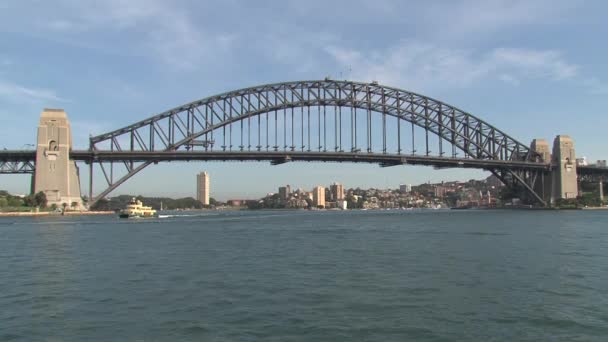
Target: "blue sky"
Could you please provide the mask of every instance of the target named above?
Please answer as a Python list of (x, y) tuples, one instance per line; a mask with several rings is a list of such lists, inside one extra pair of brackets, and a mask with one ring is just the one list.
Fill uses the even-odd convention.
[[(330, 77), (380, 83), (421, 93), (457, 106), (485, 120), (525, 143), (538, 136), (551, 140), (558, 134), (569, 134), (575, 139), (577, 152), (592, 160), (608, 158), (605, 134), (608, 123), (608, 48), (605, 42), (608, 31), (605, 15), (608, 5), (603, 1), (436, 1), (432, 2), (379, 0), (373, 1), (159, 1), (155, 0), (51, 1), (3, 0), (0, 5), (0, 122), (2, 129), (1, 148), (16, 149), (35, 142), (37, 121), (43, 107), (65, 108), (72, 123), (75, 149), (88, 147), (88, 136), (116, 129), (175, 106), (221, 92), (271, 82)], [(383, 169), (372, 165), (292, 163), (274, 167), (266, 163), (163, 163), (149, 168), (112, 193), (139, 193), (147, 195), (194, 196), (195, 174), (206, 169), (212, 176), (212, 196), (222, 199), (238, 197), (256, 198), (284, 184), (305, 188), (337, 181), (349, 187), (396, 187), (400, 184), (485, 177), (482, 171), (440, 170), (423, 167), (396, 167)], [(2, 176), (0, 188), (22, 193), (28, 190), (29, 179), (24, 176)], [(81, 181), (84, 193), (88, 183), (84, 174)]]

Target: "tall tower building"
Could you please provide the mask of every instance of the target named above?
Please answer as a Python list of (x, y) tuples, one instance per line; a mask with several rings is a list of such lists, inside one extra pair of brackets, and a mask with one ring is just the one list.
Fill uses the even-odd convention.
[(283, 187), (279, 187), (279, 196), (281, 201), (286, 202), (289, 198), (291, 194), (291, 189), (290, 185), (287, 185)]
[(331, 191), (331, 196), (333, 201), (339, 201), (344, 199), (344, 188), (342, 184), (337, 183), (333, 183), (330, 187)]
[(202, 172), (197, 175), (197, 200), (201, 202), (204, 205), (210, 205), (209, 199), (210, 187), (210, 178), (208, 172)]
[(313, 203), (315, 207), (325, 207), (325, 188), (321, 186), (318, 186), (313, 189)]

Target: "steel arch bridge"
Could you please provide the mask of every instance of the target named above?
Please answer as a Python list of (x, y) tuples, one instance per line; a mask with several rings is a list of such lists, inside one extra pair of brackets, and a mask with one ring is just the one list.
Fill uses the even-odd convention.
[(546, 204), (533, 189), (537, 177), (550, 170), (550, 165), (528, 147), (492, 125), (460, 109), (429, 97), (404, 90), (380, 85), (376, 82), (366, 83), (325, 79), (326, 80), (288, 82), (263, 85), (232, 91), (209, 97), (177, 107), (122, 128), (90, 138), (90, 151), (73, 151), (70, 158), (90, 163), (90, 199), (93, 194), (93, 166), (98, 165), (108, 185), (92, 202), (104, 197), (121, 184), (151, 164), (161, 161), (184, 160), (268, 160), (275, 164), (291, 161), (325, 161), (378, 163), (382, 166), (405, 164), (421, 164), (439, 167), (468, 167), (489, 170), (509, 186), (523, 187), (534, 200)]

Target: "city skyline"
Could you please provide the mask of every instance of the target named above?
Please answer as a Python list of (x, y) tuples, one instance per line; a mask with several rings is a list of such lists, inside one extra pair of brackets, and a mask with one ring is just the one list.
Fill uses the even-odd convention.
[[(371, 81), (417, 92), (450, 103), (495, 125), (527, 145), (536, 137), (551, 141), (556, 134), (568, 134), (575, 140), (576, 150), (591, 161), (608, 158), (602, 150), (608, 89), (607, 49), (596, 44), (608, 31), (602, 15), (608, 6), (603, 2), (544, 1), (464, 1), (436, 4), (432, 9), (413, 3), (386, 1), (381, 5), (334, 3), (326, 6), (348, 12), (338, 18), (314, 11), (322, 2), (285, 2), (268, 11), (254, 4), (200, 3), (184, 1), (168, 6), (162, 2), (131, 2), (103, 1), (95, 8), (69, 1), (48, 3), (13, 2), (0, 5), (0, 35), (4, 44), (0, 51), (0, 120), (5, 128), (5, 149), (20, 149), (36, 142), (36, 132), (22, 127), (35, 127), (43, 107), (65, 108), (72, 123), (75, 148), (87, 148), (89, 134), (99, 134), (146, 118), (166, 109), (228, 90), (277, 81), (332, 78)], [(214, 175), (214, 197), (226, 199), (240, 195), (256, 199), (275, 183), (287, 184), (295, 177), (307, 188), (336, 181), (361, 187), (387, 187), (404, 181), (419, 183), (444, 179), (463, 180), (485, 178), (489, 173), (457, 169), (445, 170), (407, 166), (381, 169), (374, 165), (290, 163), (273, 167), (265, 163), (162, 163), (147, 169), (110, 194), (139, 193), (146, 195), (194, 196), (190, 179), (202, 168)], [(26, 176), (5, 176), (4, 189), (23, 194), (29, 190), (30, 179)], [(233, 14), (221, 20), (205, 13), (213, 7)], [(88, 174), (80, 169), (82, 194), (88, 193)], [(441, 29), (428, 24), (444, 18)], [(417, 14), (414, 18), (398, 14), (413, 11)], [(175, 50), (184, 51), (176, 59)], [(192, 13), (203, 13), (204, 20)], [(572, 117), (580, 119), (572, 126)], [(50, 18), (41, 22), (35, 18)]]

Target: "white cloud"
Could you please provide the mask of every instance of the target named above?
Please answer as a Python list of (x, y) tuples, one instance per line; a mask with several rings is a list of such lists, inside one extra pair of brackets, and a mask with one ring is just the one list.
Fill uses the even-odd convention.
[(546, 0), (466, 0), (464, 1), (432, 2), (422, 7), (417, 16), (425, 30), (438, 40), (445, 41), (462, 40), (471, 41), (491, 36), (501, 31), (512, 31), (532, 26), (547, 25), (557, 25), (565, 19), (575, 8), (580, 7), (580, 4), (574, 1)]
[(44, 89), (32, 88), (23, 86), (10, 82), (0, 81), (0, 96), (8, 100), (33, 101), (40, 101), (63, 102), (68, 102), (68, 100), (62, 98), (56, 95), (54, 91), (48, 89)]
[[(199, 23), (194, 21), (193, 11), (188, 11), (171, 2), (152, 0), (108, 0), (92, 3), (88, 2), (62, 1), (61, 6), (62, 10), (57, 19), (39, 24), (41, 30), (50, 30), (56, 34), (64, 35), (72, 40), (85, 40), (84, 46), (90, 45), (90, 36), (96, 34), (109, 35), (115, 37), (118, 42), (128, 33), (132, 38), (127, 47), (131, 53), (140, 54), (144, 57), (157, 59), (171, 66), (181, 69), (193, 69), (230, 47), (237, 38), (235, 34), (228, 32), (221, 32), (207, 31)], [(110, 49), (124, 47), (106, 46)]]
[(538, 77), (549, 77), (556, 80), (560, 80), (572, 78), (577, 75), (579, 67), (577, 65), (571, 64), (565, 61), (559, 52), (555, 51), (544, 51), (525, 49), (515, 49), (499, 48), (492, 51), (490, 59), (498, 65), (508, 66), (521, 69), (529, 72), (533, 72)]
[(547, 79), (557, 81), (571, 79), (577, 76), (579, 67), (566, 61), (558, 51), (504, 48), (498, 48), (485, 52), (469, 49), (448, 48), (410, 40), (401, 42), (396, 45), (383, 50), (368, 52), (333, 45), (326, 48), (326, 52), (333, 58), (339, 66), (352, 68), (354, 78), (365, 81), (376, 80), (387, 84), (408, 86), (426, 90), (437, 88), (467, 87), (484, 80), (499, 80), (516, 86), (526, 79)]

